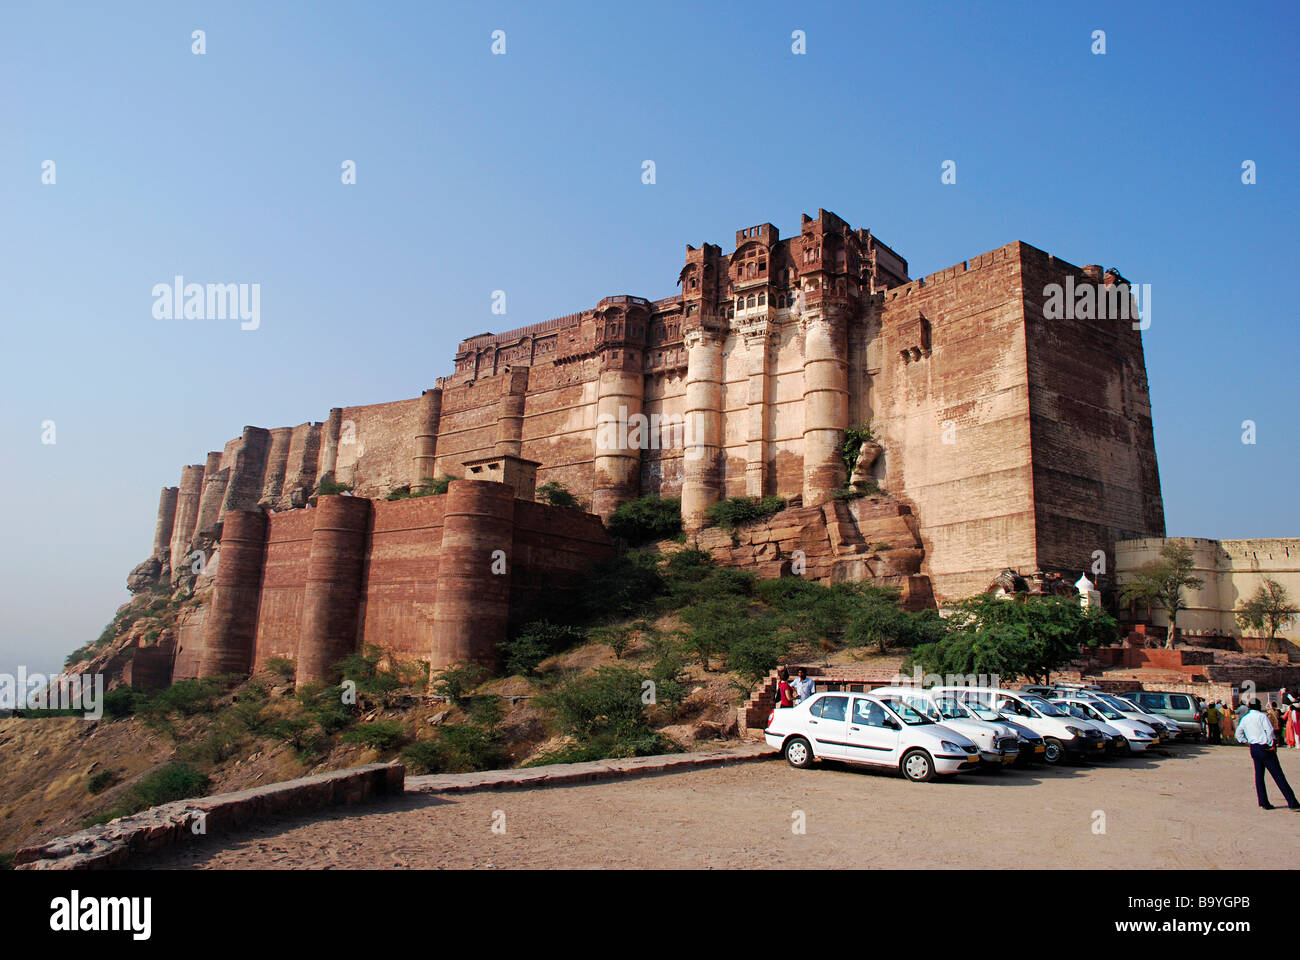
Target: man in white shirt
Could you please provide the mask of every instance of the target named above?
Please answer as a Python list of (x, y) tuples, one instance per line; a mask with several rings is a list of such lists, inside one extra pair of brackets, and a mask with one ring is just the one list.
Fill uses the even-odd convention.
[(796, 694), (796, 703), (801, 702), (812, 696), (815, 691), (815, 683), (812, 679), (808, 677), (804, 668), (798, 669), (798, 678), (793, 684)]
[(1288, 807), (1293, 810), (1300, 810), (1300, 805), (1281, 768), (1276, 753), (1274, 729), (1268, 717), (1263, 714), (1258, 699), (1250, 703), (1249, 709), (1238, 725), (1236, 735), (1238, 741), (1249, 745), (1252, 759), (1254, 763), (1255, 783), (1259, 806), (1264, 810), (1274, 809), (1268, 801), (1263, 772), (1268, 771), (1287, 802)]

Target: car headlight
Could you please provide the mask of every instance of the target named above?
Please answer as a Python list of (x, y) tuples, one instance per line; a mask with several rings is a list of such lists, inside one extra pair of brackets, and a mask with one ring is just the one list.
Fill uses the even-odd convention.
[(1084, 735), (1082, 730), (1072, 725), (1066, 725), (1065, 729), (1073, 736), (1082, 736)]
[(964, 752), (961, 747), (947, 740), (941, 742), (941, 747), (946, 751), (952, 753), (960, 753)]

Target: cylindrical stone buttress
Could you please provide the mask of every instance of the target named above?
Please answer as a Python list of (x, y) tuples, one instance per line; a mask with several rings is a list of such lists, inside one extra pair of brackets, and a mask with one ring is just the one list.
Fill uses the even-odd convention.
[(178, 494), (178, 487), (163, 487), (161, 491), (153, 544), (152, 554), (153, 558), (161, 558), (170, 554), (172, 532), (174, 525)]
[(446, 497), (436, 599), (434, 609), (432, 664), (434, 671), (459, 662), (474, 662), (493, 668), (499, 656), (497, 645), (506, 639), (509, 615), (511, 566), (513, 559), (514, 495), (511, 486), (495, 482), (459, 480), (450, 483)]
[(522, 442), (524, 413), (526, 398), (524, 393), (511, 392), (502, 396), (498, 404), (498, 416), (496, 438), (493, 452), (498, 455), (510, 455), (518, 457), (522, 455)]
[(201, 464), (183, 466), (177, 497), (177, 504), (172, 532), (171, 551), (173, 579), (177, 577), (177, 572), (184, 564), (184, 554), (195, 533), (205, 468)]
[(682, 499), (683, 527), (688, 531), (698, 530), (704, 525), (706, 509), (721, 498), (722, 404), (722, 338), (707, 331), (688, 335), (688, 361), (686, 378)]
[(848, 424), (847, 344), (844, 323), (836, 318), (818, 318), (805, 321), (804, 406), (803, 463), (804, 467), (803, 506), (818, 506), (830, 500), (834, 492), (844, 487), (847, 482), (842, 455), (843, 436)]
[(598, 389), (592, 512), (606, 519), (622, 504), (636, 498), (640, 484), (640, 467), (641, 451), (649, 441), (647, 425), (643, 422), (644, 376), (640, 371), (606, 370), (600, 374)]
[(426, 479), (435, 479), (437, 436), (439, 428), (443, 393), (442, 388), (431, 388), (423, 391), (421, 395), (416, 444), (411, 481), (416, 486)]
[(198, 677), (251, 673), (253, 661), (269, 521), (264, 512), (233, 510), (225, 514), (220, 542), (220, 556), (212, 600), (203, 623)]
[(320, 450), (320, 462), (317, 478), (317, 485), (327, 480), (334, 481), (336, 470), (342, 423), (342, 408), (333, 408), (325, 425), (323, 431)]
[(358, 620), (362, 597), (364, 566), (372, 508), (369, 499), (343, 495), (326, 495), (319, 498), (316, 508), (304, 597), (303, 615), (298, 652), (296, 685), (301, 687), (314, 681), (336, 682), (340, 675), (334, 665), (357, 649)]

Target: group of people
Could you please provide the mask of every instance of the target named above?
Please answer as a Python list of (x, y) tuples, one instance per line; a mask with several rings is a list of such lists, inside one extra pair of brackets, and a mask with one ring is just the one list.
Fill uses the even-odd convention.
[[(1300, 749), (1300, 700), (1283, 688), (1275, 701), (1272, 697), (1264, 704), (1259, 705), (1260, 712), (1272, 728), (1274, 746), (1284, 746), (1294, 749)], [(1206, 712), (1207, 735), (1210, 743), (1232, 743), (1237, 737), (1238, 726), (1251, 708), (1245, 701), (1233, 710), (1220, 700), (1208, 705)]]
[(815, 690), (815, 682), (807, 676), (806, 669), (799, 667), (797, 680), (790, 681), (788, 670), (782, 666), (778, 672), (778, 680), (776, 705), (782, 707), (791, 707), (811, 696)]

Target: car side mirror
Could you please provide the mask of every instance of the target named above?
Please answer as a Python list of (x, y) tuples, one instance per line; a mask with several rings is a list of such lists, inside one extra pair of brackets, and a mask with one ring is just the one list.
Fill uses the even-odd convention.
[(885, 720), (885, 726), (893, 730), (899, 730), (900, 726), (899, 722), (891, 717), (887, 717)]

